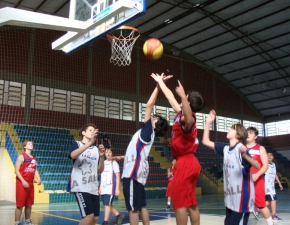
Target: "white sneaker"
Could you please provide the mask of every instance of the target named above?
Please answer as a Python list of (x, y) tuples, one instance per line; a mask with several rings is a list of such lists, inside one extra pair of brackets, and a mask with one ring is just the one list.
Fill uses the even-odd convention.
[(279, 215), (275, 214), (272, 220), (274, 221), (272, 222), (276, 222), (281, 221), (283, 220), (279, 217), (277, 216)]
[(259, 217), (259, 212), (256, 210), (255, 210), (252, 212), (256, 220), (257, 219), (258, 221)]

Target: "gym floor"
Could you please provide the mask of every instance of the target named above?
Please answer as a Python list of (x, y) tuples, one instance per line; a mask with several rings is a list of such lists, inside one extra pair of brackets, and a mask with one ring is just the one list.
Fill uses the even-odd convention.
[[(74, 203), (35, 204), (33, 207), (32, 217), (31, 218), (33, 223), (37, 225), (77, 225), (81, 219), (77, 204), (73, 202)], [(197, 197), (201, 218), (201, 224), (212, 225), (219, 224), (223, 224), (225, 209), (223, 201), (223, 194), (219, 194), (217, 195), (203, 195)], [(167, 198), (158, 198), (154, 199), (147, 199), (147, 206), (150, 216), (150, 224), (155, 225), (171, 225), (176, 224), (174, 211), (172, 209), (168, 211), (165, 210), (167, 202)], [(277, 194), (278, 198), (277, 203), (277, 214), (284, 221), (278, 222), (279, 224), (290, 225), (290, 189), (286, 189), (282, 191), (277, 190)], [(8, 202), (0, 202), (0, 225), (14, 225), (14, 214), (15, 204)], [(129, 224), (128, 214), (125, 208), (125, 204), (123, 200), (118, 200), (114, 202), (115, 208), (121, 213), (125, 215), (123, 222), (123, 224)], [(267, 224), (265, 220), (260, 217), (258, 221), (251, 214), (248, 225), (258, 225)], [(101, 203), (101, 210), (98, 224), (101, 224), (103, 220), (103, 206)], [(110, 215), (109, 224), (116, 224), (116, 222), (113, 215)], [(22, 216), (22, 222), (24, 219)], [(189, 220), (188, 224), (190, 224)]]

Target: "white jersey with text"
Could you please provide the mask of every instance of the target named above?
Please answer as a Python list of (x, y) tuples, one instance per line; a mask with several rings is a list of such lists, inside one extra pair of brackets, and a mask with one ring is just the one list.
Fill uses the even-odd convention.
[(106, 195), (104, 194), (111, 195), (115, 195), (116, 185), (116, 173), (120, 173), (120, 171), (118, 163), (115, 161), (111, 161), (105, 160), (104, 163), (104, 170), (101, 175), (101, 195)]
[[(99, 153), (98, 148), (95, 146), (91, 146), (85, 150), (81, 155), (74, 160), (71, 174), (70, 187), (70, 192), (84, 192), (89, 193), (94, 195), (98, 195), (98, 171)], [(85, 144), (79, 141), (76, 141), (76, 142), (79, 148)]]
[(242, 143), (238, 143), (233, 150), (230, 150), (228, 145), (225, 146), (223, 151), (224, 153), (223, 171), (224, 181), (225, 206), (230, 209), (236, 212), (246, 213), (253, 211), (254, 203), (254, 185), (251, 174), (250, 170), (246, 171), (242, 164), (242, 158), (238, 148), (242, 146)]
[(275, 187), (276, 170), (276, 168), (275, 163), (270, 163), (267, 170), (265, 173), (265, 194), (268, 195), (272, 195), (276, 194)]
[[(153, 130), (151, 132), (151, 138), (150, 142), (146, 142), (142, 139), (140, 135), (141, 133), (141, 129), (135, 133), (130, 142), (127, 148), (125, 157), (124, 162), (124, 167), (123, 171), (122, 178), (130, 178), (144, 185), (146, 184), (146, 181), (149, 173), (149, 169), (148, 156), (152, 145), (154, 140), (155, 134)], [(151, 120), (150, 123), (151, 125)]]

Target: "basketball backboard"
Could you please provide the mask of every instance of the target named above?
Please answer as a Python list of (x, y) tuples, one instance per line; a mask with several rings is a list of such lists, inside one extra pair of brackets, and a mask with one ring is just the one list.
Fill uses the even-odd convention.
[(86, 27), (84, 30), (77, 32), (69, 31), (63, 36), (57, 40), (52, 43), (52, 49), (57, 50), (62, 50), (67, 53), (69, 53), (114, 30), (126, 23), (132, 20), (145, 13), (146, 13), (146, 0), (71, 0), (70, 5), (70, 12), (69, 19), (73, 20), (82, 21), (86, 23)]

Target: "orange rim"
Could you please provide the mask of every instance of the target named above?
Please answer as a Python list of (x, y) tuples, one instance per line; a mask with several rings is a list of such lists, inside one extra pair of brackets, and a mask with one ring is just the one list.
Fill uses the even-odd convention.
[(133, 40), (137, 39), (140, 35), (140, 31), (136, 28), (129, 26), (122, 26), (116, 29), (117, 30), (124, 30), (122, 29), (127, 30), (125, 29), (135, 31), (139, 34), (135, 37), (131, 38), (119, 38), (110, 34), (110, 33), (106, 35), (108, 39), (115, 40), (126, 41)]

